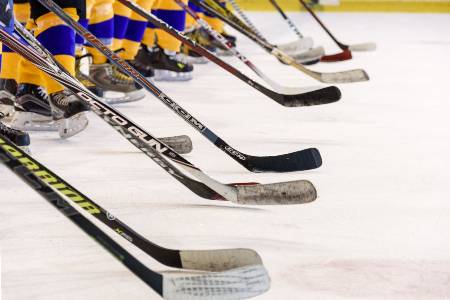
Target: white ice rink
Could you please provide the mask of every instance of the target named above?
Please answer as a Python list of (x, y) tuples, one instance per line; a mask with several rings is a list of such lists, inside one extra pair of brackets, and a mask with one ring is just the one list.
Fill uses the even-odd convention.
[[(378, 48), (375, 52), (355, 53), (352, 61), (311, 66), (315, 70), (332, 71), (363, 67), (371, 77), (370, 82), (340, 85), (343, 97), (340, 102), (329, 105), (301, 108), (285, 108), (258, 93), (213, 64), (196, 66), (195, 79), (188, 83), (157, 83), (163, 90), (234, 147), (248, 154), (259, 155), (280, 154), (315, 146), (322, 152), (324, 165), (313, 171), (282, 174), (251, 174), (217, 149), (152, 96), (140, 102), (118, 106), (121, 111), (157, 136), (188, 134), (194, 142), (194, 151), (186, 157), (220, 182), (256, 181), (264, 183), (301, 179), (311, 180), (316, 186), (320, 197), (311, 204), (286, 207), (245, 207), (200, 199), (181, 185), (94, 115), (90, 115), (90, 126), (85, 132), (69, 140), (59, 140), (56, 133), (31, 133), (33, 156), (151, 240), (166, 247), (183, 249), (252, 248), (260, 253), (272, 279), (271, 291), (255, 299), (266, 300), (323, 299), (450, 299), (450, 95), (450, 15), (430, 14), (321, 14), (323, 20), (343, 43), (377, 42)], [(155, 293), (3, 166), (0, 166), (0, 233), (3, 300), (36, 299), (159, 299)], [(265, 72), (281, 84), (292, 86), (319, 85), (295, 69), (282, 65), (240, 35), (238, 47)], [(296, 37), (277, 14), (250, 14), (252, 19), (273, 42), (292, 42)], [(291, 14), (302, 31), (310, 36), (330, 54), (339, 51), (309, 15)], [(102, 225), (103, 229), (149, 266), (158, 270), (168, 270)], [(256, 79), (236, 58), (225, 59)]]

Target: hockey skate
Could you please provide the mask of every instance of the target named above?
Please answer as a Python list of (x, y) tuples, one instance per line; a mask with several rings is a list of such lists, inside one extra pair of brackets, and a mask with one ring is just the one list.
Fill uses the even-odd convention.
[[(201, 28), (196, 28), (194, 27), (185, 31), (185, 35), (194, 41), (210, 51), (214, 52), (217, 49), (210, 45), (208, 33)], [(201, 55), (192, 50), (190, 47), (185, 44), (181, 44), (181, 52), (185, 57), (188, 63), (193, 64), (205, 64), (209, 62), (209, 60)]]
[(19, 84), (17, 88), (15, 110), (11, 118), (11, 127), (17, 130), (26, 131), (58, 131), (59, 127), (58, 123), (52, 117), (51, 109), (46, 91), (41, 87), (31, 84)]
[(85, 112), (88, 111), (88, 107), (83, 103), (77, 97), (67, 90), (62, 90), (64, 91), (57, 92), (50, 95), (49, 100), (52, 111), (52, 116), (54, 120), (58, 121), (59, 134), (61, 138), (68, 138), (77, 134), (85, 129), (89, 123)]
[(145, 77), (149, 80), (153, 80), (154, 75), (154, 71), (153, 67), (150, 63), (149, 59), (149, 54), (146, 46), (141, 46), (136, 56), (133, 60), (127, 60), (128, 63)]
[(2, 118), (4, 117), (1, 113), (0, 115), (0, 135), (3, 135), (19, 147), (24, 150), (28, 153), (30, 153), (30, 138), (28, 133), (13, 129), (13, 128), (7, 126), (2, 122)]
[[(115, 104), (138, 101), (145, 97), (145, 93), (143, 89), (137, 87), (132, 78), (122, 72), (115, 66), (109, 63), (103, 64), (94, 64), (90, 65), (89, 76), (90, 81), (105, 92), (104, 99), (107, 104)], [(121, 96), (117, 96), (119, 92)]]
[(17, 83), (12, 79), (0, 79), (0, 114), (1, 114), (6, 117), (10, 117), (13, 114), (14, 110), (14, 102), (15, 96), (17, 89)]
[(155, 68), (155, 81), (187, 81), (192, 79), (193, 66), (186, 61), (181, 58), (180, 55), (173, 51), (164, 50), (158, 46), (156, 46), (148, 53), (151, 65)]

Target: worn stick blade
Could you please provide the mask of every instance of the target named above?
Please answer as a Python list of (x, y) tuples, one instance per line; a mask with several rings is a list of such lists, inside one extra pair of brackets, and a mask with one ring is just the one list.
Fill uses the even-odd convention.
[(313, 39), (310, 37), (304, 37), (306, 38), (299, 39), (293, 42), (277, 45), (276, 47), (284, 52), (289, 54), (298, 53), (299, 51), (303, 51), (311, 49), (313, 46)]
[(236, 186), (238, 193), (237, 203), (247, 205), (278, 205), (301, 204), (312, 202), (317, 198), (317, 192), (313, 184), (306, 180), (300, 180), (296, 181), (284, 182), (269, 184), (262, 184), (250, 186)]
[(377, 47), (375, 43), (370, 42), (368, 43), (363, 43), (359, 44), (349, 45), (349, 49), (352, 51), (372, 51), (376, 50)]
[(364, 70), (360, 69), (356, 69), (354, 70), (350, 70), (341, 72), (327, 73), (320, 73), (320, 81), (324, 83), (344, 83), (361, 82), (370, 80), (368, 75)]
[(261, 258), (256, 251), (249, 249), (238, 248), (240, 249), (230, 249), (208, 250), (184, 250), (180, 251), (180, 256), (182, 263), (184, 269), (200, 270), (207, 271), (219, 272), (251, 265), (262, 265), (263, 263)]
[(245, 267), (218, 273), (210, 273), (202, 275), (182, 276), (170, 275), (164, 274), (163, 281), (163, 298), (169, 300), (237, 300), (251, 298), (262, 294), (269, 290), (270, 286), (270, 278), (265, 268), (260, 264), (255, 266), (249, 266)]
[(175, 151), (180, 154), (186, 154), (191, 152), (193, 148), (193, 145), (191, 140), (189, 136), (185, 135), (178, 135), (180, 136), (163, 137), (158, 139), (170, 147)]

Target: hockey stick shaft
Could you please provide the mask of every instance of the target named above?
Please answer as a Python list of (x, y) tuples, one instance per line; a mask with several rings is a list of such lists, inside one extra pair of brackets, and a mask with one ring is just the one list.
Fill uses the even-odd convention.
[(311, 15), (318, 23), (336, 44), (343, 50), (346, 50), (350, 47), (339, 42), (324, 24), (314, 12), (304, 1), (305, 0), (299, 0), (302, 5)]
[(278, 3), (274, 0), (269, 0), (269, 1), (275, 8), (280, 14), (284, 20), (288, 23), (289, 27), (295, 32), (298, 37), (302, 39), (304, 37), (301, 33), (297, 27), (293, 22), (283, 10)]
[(232, 6), (233, 8), (245, 22), (256, 35), (263, 40), (266, 40), (263, 36), (262, 34), (256, 27), (248, 17), (239, 6), (236, 2), (235, 0), (227, 0)]
[[(127, 268), (156, 292), (160, 295), (163, 295), (163, 279), (161, 275), (149, 269), (111, 238), (68, 203), (55, 189), (60, 191), (60, 192), (76, 199), (76, 195), (71, 194), (72, 191), (68, 190), (60, 183), (57, 184), (57, 179), (38, 166), (25, 152), (15, 145), (5, 137), (0, 134), (0, 161), (4, 163), (7, 167), (27, 184), (44, 198), (54, 207), (84, 232), (93, 239)], [(92, 203), (84, 202), (85, 207), (90, 206), (92, 213), (97, 212), (95, 207)], [(52, 188), (51, 184), (55, 184)]]

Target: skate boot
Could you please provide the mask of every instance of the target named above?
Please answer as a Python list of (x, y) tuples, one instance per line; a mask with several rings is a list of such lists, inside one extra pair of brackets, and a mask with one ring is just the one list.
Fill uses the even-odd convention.
[[(200, 28), (192, 28), (186, 31), (185, 30), (185, 35), (194, 41), (210, 51), (215, 53), (216, 49), (209, 43), (209, 37), (207, 32)], [(185, 44), (181, 44), (181, 53), (185, 56), (188, 63), (193, 64), (205, 64), (209, 62), (209, 60), (201, 55), (192, 50), (193, 49)]]
[[(209, 43), (211, 46), (216, 48), (216, 53), (221, 56), (232, 56), (233, 54), (227, 47), (223, 46), (221, 42), (217, 41), (215, 38), (210, 35), (208, 35), (209, 41)], [(220, 34), (226, 39), (228, 43), (227, 44), (232, 47), (236, 47), (236, 37), (230, 35), (224, 31), (224, 32)]]
[(19, 84), (17, 88), (15, 110), (11, 117), (10, 123), (12, 128), (23, 131), (58, 131), (58, 123), (53, 120), (47, 92), (42, 87), (31, 84)]
[(104, 93), (104, 91), (94, 83), (90, 80), (89, 76), (85, 74), (81, 71), (81, 59), (84, 57), (77, 57), (76, 59), (75, 76), (84, 86), (94, 94), (99, 97), (103, 97)]
[(172, 51), (164, 50), (158, 46), (155, 46), (150, 53), (150, 64), (154, 67), (155, 71), (155, 81), (187, 81), (192, 79), (193, 66), (182, 59), (176, 52)]
[(5, 125), (2, 121), (3, 115), (0, 114), (0, 136), (2, 135), (9, 139), (12, 142), (24, 150), (28, 153), (30, 152), (30, 138), (28, 133), (17, 130), (16, 130)]
[(128, 63), (145, 77), (149, 80), (152, 80), (154, 76), (154, 71), (153, 67), (150, 63), (149, 58), (150, 54), (146, 46), (141, 46), (136, 56), (133, 60), (127, 60)]
[(14, 103), (15, 95), (17, 91), (17, 84), (15, 80), (11, 79), (0, 79), (0, 113), (1, 113), (6, 117), (7, 117), (11, 116), (14, 111)]
[(59, 123), (59, 134), (61, 138), (68, 138), (77, 134), (85, 129), (89, 123), (85, 112), (89, 110), (88, 106), (86, 105), (76, 96), (67, 90), (62, 90), (64, 91), (57, 92), (50, 95), (49, 100), (52, 111), (52, 118)]
[[(90, 65), (89, 77), (92, 82), (103, 90), (110, 92), (115, 92), (114, 98), (108, 96), (107, 101), (108, 104), (113, 104), (137, 101), (145, 97), (145, 92), (133, 82), (135, 81), (127, 75), (121, 72), (116, 66), (109, 63), (103, 64), (94, 64)], [(123, 96), (117, 96), (117, 93), (121, 93)]]
[(224, 31), (220, 34), (223, 36), (229, 41), (227, 42), (230, 42), (233, 47), (236, 47), (237, 40), (236, 36), (231, 35), (229, 34), (225, 31)]

